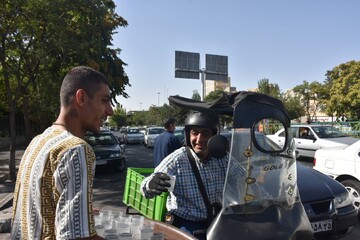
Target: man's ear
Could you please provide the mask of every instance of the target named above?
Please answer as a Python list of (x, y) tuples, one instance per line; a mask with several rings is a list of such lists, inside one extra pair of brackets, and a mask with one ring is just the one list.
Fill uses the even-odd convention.
[(83, 89), (79, 89), (79, 91), (78, 89), (75, 95), (75, 101), (79, 106), (83, 106), (85, 103), (86, 94), (84, 90)]

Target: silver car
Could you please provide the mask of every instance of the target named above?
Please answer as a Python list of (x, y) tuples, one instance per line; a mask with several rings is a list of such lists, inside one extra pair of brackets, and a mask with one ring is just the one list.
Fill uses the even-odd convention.
[(154, 147), (154, 143), (157, 136), (165, 131), (163, 127), (149, 127), (148, 129), (147, 127), (144, 138), (145, 140), (145, 144), (147, 147), (148, 148)]
[[(291, 128), (292, 135), (295, 141), (296, 148), (300, 156), (307, 157), (314, 157), (315, 151), (319, 149), (332, 147), (336, 147), (347, 146), (359, 140), (359, 139), (347, 136), (340, 131), (336, 128), (332, 126), (328, 125), (292, 125)], [(285, 137), (285, 133), (284, 129), (281, 129), (272, 135), (267, 135), (267, 137), (271, 139), (280, 146), (284, 146)]]
[(140, 132), (140, 130), (139, 128), (131, 127), (133, 128), (128, 128), (125, 134), (125, 141), (127, 144), (132, 143), (136, 143), (143, 144), (144, 142), (144, 134)]

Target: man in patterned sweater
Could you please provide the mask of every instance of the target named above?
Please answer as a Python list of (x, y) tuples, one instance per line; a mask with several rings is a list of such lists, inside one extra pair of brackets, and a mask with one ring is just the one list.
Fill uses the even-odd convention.
[(93, 69), (83, 66), (79, 66), (70, 70), (63, 80), (60, 92), (61, 109), (57, 120), (41, 134), (35, 137), (27, 148), (21, 161), (14, 193), (12, 227), (11, 239), (104, 239), (96, 234), (92, 203), (93, 180), (95, 171), (95, 155), (91, 147), (82, 139), (87, 131), (98, 133), (105, 120), (113, 114), (109, 84), (104, 75)]

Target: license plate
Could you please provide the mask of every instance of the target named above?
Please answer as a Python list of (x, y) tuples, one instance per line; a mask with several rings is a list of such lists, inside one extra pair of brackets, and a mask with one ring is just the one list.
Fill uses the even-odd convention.
[(96, 163), (96, 165), (102, 165), (107, 164), (107, 160), (97, 160)]
[(312, 222), (311, 225), (313, 232), (316, 233), (321, 232), (328, 231), (332, 230), (333, 226), (332, 224), (332, 220), (323, 220), (325, 221)]

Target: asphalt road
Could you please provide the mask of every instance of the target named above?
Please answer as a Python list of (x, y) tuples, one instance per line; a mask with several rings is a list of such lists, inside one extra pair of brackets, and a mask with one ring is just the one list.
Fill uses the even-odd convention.
[[(103, 210), (107, 209), (109, 210), (126, 212), (127, 207), (122, 200), (124, 189), (126, 177), (126, 171), (120, 173), (116, 173), (111, 169), (99, 169), (96, 173), (94, 184), (94, 207)], [(130, 145), (126, 145), (125, 156), (127, 164), (127, 167), (134, 167), (147, 168), (153, 166), (153, 149), (147, 149), (144, 145), (132, 144)], [(348, 240), (356, 240), (360, 239), (360, 220), (355, 229), (347, 236), (341, 239)], [(301, 162), (310, 167), (312, 167), (312, 159), (300, 159)], [(136, 213), (135, 210), (130, 209), (130, 213)]]

